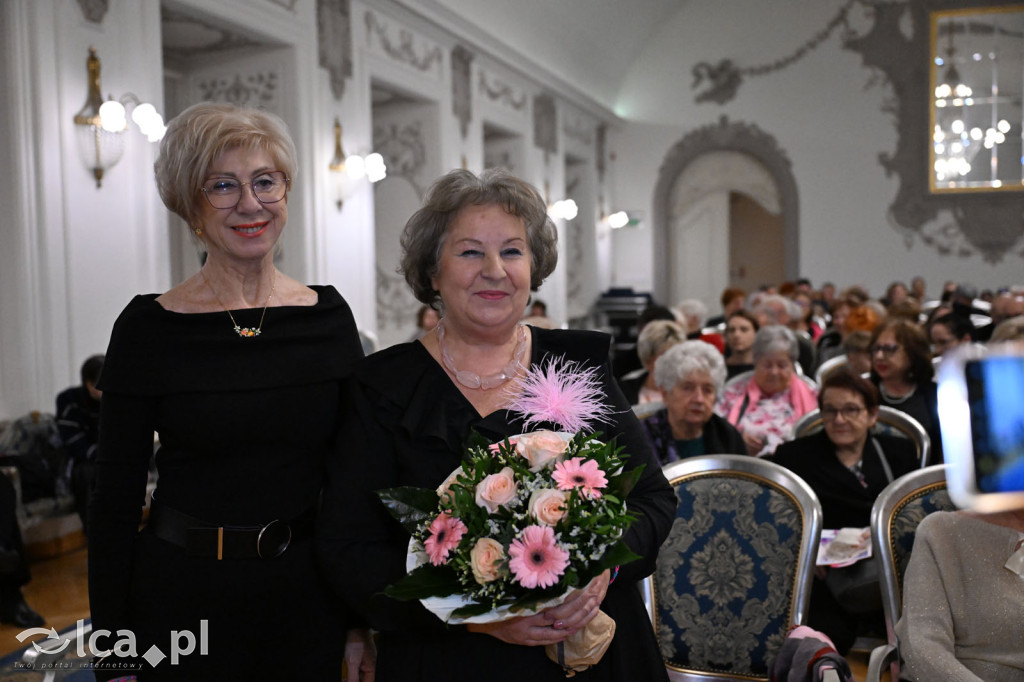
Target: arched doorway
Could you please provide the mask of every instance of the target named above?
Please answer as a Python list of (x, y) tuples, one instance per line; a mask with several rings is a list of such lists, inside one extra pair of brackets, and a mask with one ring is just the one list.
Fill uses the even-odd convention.
[(658, 300), (670, 305), (684, 298), (700, 298), (714, 311), (721, 290), (731, 284), (749, 289), (768, 279), (792, 279), (799, 276), (798, 204), (796, 186), (789, 161), (772, 137), (751, 124), (730, 123), (724, 116), (717, 124), (689, 133), (668, 152), (659, 173), (654, 200), (654, 292)]

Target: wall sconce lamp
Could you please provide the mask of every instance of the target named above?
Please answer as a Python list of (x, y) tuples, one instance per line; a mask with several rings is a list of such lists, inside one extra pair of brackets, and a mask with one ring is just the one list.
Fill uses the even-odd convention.
[(328, 167), (330, 171), (338, 174), (338, 198), (336, 204), (339, 211), (341, 211), (345, 200), (355, 190), (355, 183), (365, 178), (371, 183), (376, 183), (386, 177), (386, 165), (381, 154), (377, 153), (372, 153), (364, 157), (357, 155), (345, 155), (341, 140), (342, 130), (340, 119), (336, 117), (334, 124), (334, 153)]
[(611, 213), (603, 218), (610, 228), (615, 230), (630, 227), (637, 227), (642, 223), (643, 215), (641, 211), (629, 211), (622, 210)]
[(88, 93), (84, 106), (74, 117), (79, 150), (84, 162), (92, 171), (99, 189), (105, 171), (115, 165), (120, 159), (124, 150), (123, 134), (127, 127), (127, 105), (132, 105), (131, 119), (151, 142), (160, 141), (166, 130), (163, 119), (152, 104), (142, 102), (133, 93), (127, 93), (116, 101), (112, 96), (104, 102), (100, 89), (100, 63), (94, 48), (90, 47), (87, 61)]
[(553, 220), (562, 219), (568, 221), (572, 220), (578, 215), (578, 206), (574, 200), (570, 199), (559, 200), (548, 206), (547, 213)]

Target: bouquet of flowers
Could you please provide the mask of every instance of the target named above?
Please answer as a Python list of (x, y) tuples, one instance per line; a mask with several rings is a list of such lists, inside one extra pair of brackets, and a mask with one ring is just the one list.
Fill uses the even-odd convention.
[(602, 442), (600, 434), (587, 432), (588, 421), (608, 419), (608, 408), (600, 399), (600, 385), (593, 370), (584, 370), (574, 363), (555, 360), (530, 371), (517, 386), (511, 409), (525, 415), (524, 427), (541, 422), (554, 423), (566, 431), (532, 431), (492, 444), (477, 433), (470, 434), (461, 465), (435, 490), (406, 487), (378, 491), (378, 495), (411, 535), (406, 576), (385, 590), (386, 595), (402, 600), (418, 599), (448, 623), (488, 622), (530, 615), (562, 602), (573, 589), (584, 587), (602, 572), (637, 558), (621, 539), (635, 518), (627, 509), (626, 498), (643, 469), (624, 470), (625, 455), (613, 442)]

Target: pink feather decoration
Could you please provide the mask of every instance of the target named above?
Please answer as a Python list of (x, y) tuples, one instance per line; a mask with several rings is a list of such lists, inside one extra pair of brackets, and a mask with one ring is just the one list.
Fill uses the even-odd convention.
[(507, 409), (525, 416), (524, 430), (535, 424), (550, 422), (560, 426), (565, 432), (576, 433), (587, 428), (590, 422), (601, 422), (610, 423), (613, 410), (603, 400), (605, 396), (596, 367), (585, 368), (582, 363), (565, 360), (564, 355), (546, 361), (530, 368), (525, 376), (511, 389), (519, 394), (513, 396)]

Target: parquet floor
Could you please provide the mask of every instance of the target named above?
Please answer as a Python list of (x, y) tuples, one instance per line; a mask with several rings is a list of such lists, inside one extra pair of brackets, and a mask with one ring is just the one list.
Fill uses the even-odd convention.
[[(87, 551), (83, 548), (49, 559), (32, 562), (32, 581), (22, 589), (27, 602), (46, 619), (47, 627), (52, 626), (59, 631), (76, 623), (78, 619), (87, 619), (89, 613), (87, 583)], [(0, 657), (21, 648), (26, 645), (15, 638), (21, 629), (0, 624)], [(864, 682), (867, 666), (867, 653), (853, 652), (848, 657), (856, 682)]]

